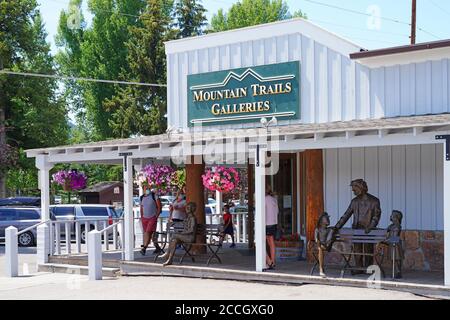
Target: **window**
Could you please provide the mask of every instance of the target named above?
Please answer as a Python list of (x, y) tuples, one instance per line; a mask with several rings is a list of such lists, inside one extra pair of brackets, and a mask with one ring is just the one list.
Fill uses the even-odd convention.
[(40, 220), (41, 217), (40, 216), (39, 212), (35, 210), (17, 210), (19, 218), (19, 220)]
[(70, 207), (63, 206), (65, 207), (53, 207), (53, 212), (55, 216), (67, 216), (74, 215), (74, 207)]
[(82, 207), (82, 210), (85, 216), (108, 216), (108, 212), (106, 207)]
[(8, 221), (17, 220), (16, 217), (16, 211), (13, 209), (0, 209), (0, 221)]

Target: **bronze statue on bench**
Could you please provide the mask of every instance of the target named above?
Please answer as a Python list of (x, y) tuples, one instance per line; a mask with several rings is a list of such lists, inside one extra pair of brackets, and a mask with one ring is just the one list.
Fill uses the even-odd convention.
[(330, 251), (334, 241), (335, 229), (331, 227), (329, 227), (330, 223), (330, 218), (327, 212), (324, 212), (319, 218), (317, 224), (314, 234), (315, 242), (317, 246), (318, 254), (319, 267), (320, 277), (326, 277), (324, 269), (324, 255), (325, 251), (329, 252)]
[(171, 265), (173, 260), (176, 249), (177, 244), (184, 243), (191, 243), (195, 242), (197, 222), (194, 214), (196, 210), (197, 206), (194, 202), (189, 202), (186, 206), (186, 210), (187, 216), (183, 223), (183, 228), (178, 232), (173, 233), (170, 240), (169, 247), (165, 254), (160, 257), (164, 258), (168, 257), (166, 262), (162, 264), (164, 266)]
[[(344, 226), (351, 216), (353, 216), (353, 220), (352, 229), (364, 229), (366, 234), (377, 227), (381, 216), (381, 211), (380, 202), (378, 198), (368, 193), (368, 187), (366, 182), (362, 179), (358, 179), (351, 182), (352, 191), (356, 197), (352, 199), (351, 203), (346, 211), (335, 226), (336, 229), (340, 229)], [(354, 255), (356, 267), (360, 270), (352, 270), (352, 274), (365, 273), (361, 268), (367, 268), (368, 266), (373, 264), (373, 258), (361, 255)], [(359, 243), (353, 245), (353, 251), (359, 253), (368, 252), (374, 252), (374, 245), (369, 243)]]

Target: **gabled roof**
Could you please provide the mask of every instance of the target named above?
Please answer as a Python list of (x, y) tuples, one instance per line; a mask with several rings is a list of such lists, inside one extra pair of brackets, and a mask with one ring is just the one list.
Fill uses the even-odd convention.
[(362, 49), (362, 47), (307, 20), (302, 18), (291, 19), (258, 25), (198, 36), (169, 41), (165, 43), (166, 54), (170, 54), (221, 46), (265, 39), (273, 37), (294, 34), (301, 34), (330, 48), (335, 51), (348, 56), (350, 53), (358, 51)]
[(116, 181), (103, 181), (91, 186), (86, 188), (79, 191), (81, 193), (97, 193), (102, 192), (109, 189), (113, 188), (117, 186), (122, 186), (122, 182)]

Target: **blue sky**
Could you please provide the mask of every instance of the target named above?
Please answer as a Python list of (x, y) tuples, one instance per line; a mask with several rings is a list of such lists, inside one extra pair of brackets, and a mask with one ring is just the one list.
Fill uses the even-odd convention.
[[(288, 0), (287, 2), (292, 12), (300, 9), (308, 15), (309, 20), (366, 48), (371, 49), (408, 44), (410, 30), (411, 0)], [(450, 38), (450, 0), (417, 0), (417, 25), (421, 30), (417, 30), (417, 42), (424, 42)], [(55, 53), (54, 36), (57, 31), (58, 20), (60, 11), (68, 7), (69, 0), (38, 0), (48, 34), (48, 41), (52, 44), (52, 48)], [(236, 1), (230, 0), (204, 0), (203, 4), (208, 11), (207, 15), (208, 19), (220, 8), (228, 9)], [(370, 14), (370, 16), (354, 13), (325, 6), (317, 3), (323, 3), (330, 6), (337, 6), (346, 9)], [(84, 15), (89, 22), (90, 16), (87, 10), (87, 0), (83, 0)]]

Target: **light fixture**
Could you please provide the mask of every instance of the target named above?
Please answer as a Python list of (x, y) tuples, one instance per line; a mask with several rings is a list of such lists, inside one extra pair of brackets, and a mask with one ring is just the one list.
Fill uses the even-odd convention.
[(266, 117), (261, 118), (260, 123), (261, 121), (262, 126), (268, 130), (269, 126), (273, 125), (273, 126), (277, 125), (277, 120), (275, 116), (274, 116), (268, 121)]

